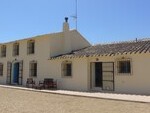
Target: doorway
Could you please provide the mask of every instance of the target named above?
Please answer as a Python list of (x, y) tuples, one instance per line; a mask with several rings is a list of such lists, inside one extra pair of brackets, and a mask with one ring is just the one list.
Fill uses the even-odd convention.
[(9, 61), (7, 63), (7, 77), (6, 84), (7, 84), (22, 85), (23, 77), (23, 60), (19, 61), (13, 63)]
[(19, 63), (17, 62), (18, 63), (14, 63), (13, 70), (13, 84), (19, 84)]
[(95, 87), (102, 87), (102, 62), (96, 62), (95, 65)]
[(91, 65), (91, 89), (94, 90), (105, 90), (114, 91), (114, 63), (112, 62), (92, 62)]

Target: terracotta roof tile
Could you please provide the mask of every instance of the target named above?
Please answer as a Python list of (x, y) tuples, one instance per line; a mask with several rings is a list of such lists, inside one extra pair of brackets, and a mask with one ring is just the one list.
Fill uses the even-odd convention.
[(111, 55), (109, 56), (119, 54), (124, 54), (131, 53), (129, 54), (138, 53), (145, 53), (150, 52), (150, 40), (146, 40), (142, 41), (143, 40), (139, 41), (125, 42), (118, 43), (106, 44), (100, 44), (93, 46), (88, 47), (84, 49), (79, 50), (71, 52), (72, 53), (57, 56), (52, 58), (52, 59), (55, 58), (59, 57), (60, 58), (67, 58), (74, 57), (87, 56), (100, 55), (98, 56), (102, 55), (100, 56), (107, 55)]

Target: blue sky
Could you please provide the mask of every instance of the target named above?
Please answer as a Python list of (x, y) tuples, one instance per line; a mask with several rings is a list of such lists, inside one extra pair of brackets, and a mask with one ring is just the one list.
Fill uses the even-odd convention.
[[(150, 0), (78, 0), (78, 30), (91, 44), (104, 43), (118, 41), (134, 40), (136, 38), (146, 38), (150, 37)], [(75, 0), (0, 0), (0, 42), (6, 42), (34, 36), (49, 33), (58, 32), (62, 30), (62, 25), (65, 15), (69, 17), (70, 28), (73, 29), (75, 28), (75, 20), (70, 16), (75, 15)]]

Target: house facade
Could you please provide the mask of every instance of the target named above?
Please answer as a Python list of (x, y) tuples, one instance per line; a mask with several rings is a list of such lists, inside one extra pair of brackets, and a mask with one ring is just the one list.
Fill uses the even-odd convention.
[[(58, 78), (56, 74), (54, 73), (53, 72), (53, 66), (56, 66), (49, 62), (49, 58), (56, 55), (65, 54), (75, 50), (81, 49), (90, 46), (90, 43), (83, 38), (76, 30), (69, 30), (69, 26), (67, 22), (64, 22), (63, 28), (63, 32), (48, 34), (34, 37), (26, 39), (13, 41), (11, 42), (0, 44), (0, 83), (3, 84), (21, 85), (25, 86), (27, 78), (31, 77), (38, 83), (39, 80), (43, 80), (44, 78), (48, 78), (53, 77), (56, 79)], [(54, 67), (54, 71), (55, 69), (57, 72), (57, 67)]]
[[(127, 42), (114, 44), (110, 44), (93, 46), (83, 49), (82, 50), (73, 52), (72, 54), (55, 57), (51, 58), (49, 61), (59, 65), (57, 65), (59, 70), (58, 72), (63, 72), (62, 66), (60, 64), (63, 62), (68, 62), (72, 64), (72, 75), (68, 77), (68, 76), (63, 77), (63, 74), (58, 73), (58, 75), (62, 76), (61, 81), (61, 89), (77, 90), (92, 91), (113, 92), (119, 93), (140, 94), (144, 94), (149, 95), (150, 93), (150, 88), (149, 90), (150, 82), (149, 72), (150, 60), (150, 56), (149, 52), (150, 48), (150, 41), (140, 41), (138, 42)], [(121, 46), (125, 46), (122, 49)]]
[(43, 35), (21, 40), (18, 40), (6, 43), (0, 44), (0, 84), (18, 85), (25, 86), (27, 78), (33, 78), (36, 82), (37, 86), (39, 81), (45, 78), (52, 78), (57, 81), (58, 89), (72, 90), (85, 91), (104, 91), (121, 93), (150, 94), (150, 73), (149, 69), (150, 65), (150, 41), (148, 40), (128, 42), (124, 42), (120, 43), (98, 45), (92, 46), (78, 31), (69, 29), (69, 25), (67, 19), (66, 19), (63, 25), (63, 30), (62, 32)]

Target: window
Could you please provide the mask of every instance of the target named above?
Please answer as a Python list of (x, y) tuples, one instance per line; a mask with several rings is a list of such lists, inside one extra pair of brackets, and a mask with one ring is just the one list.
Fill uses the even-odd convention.
[(15, 43), (14, 45), (13, 43), (13, 56), (15, 56), (19, 55), (19, 43)]
[(125, 60), (123, 61), (118, 61), (118, 73), (123, 73), (121, 74), (125, 73), (126, 74), (130, 74), (131, 72), (131, 65), (130, 60)]
[(72, 76), (72, 63), (67, 61), (65, 62), (63, 62), (62, 65), (62, 75), (64, 76), (68, 76), (68, 77)]
[(30, 76), (32, 77), (36, 77), (37, 75), (37, 62), (30, 62)]
[(30, 54), (34, 54), (35, 50), (34, 52), (35, 46), (35, 41), (34, 40), (30, 40), (29, 42), (28, 40), (27, 49), (27, 53)]
[(0, 76), (3, 76), (3, 65), (4, 64), (0, 63)]
[(6, 57), (6, 45), (2, 45), (1, 48), (1, 57)]

